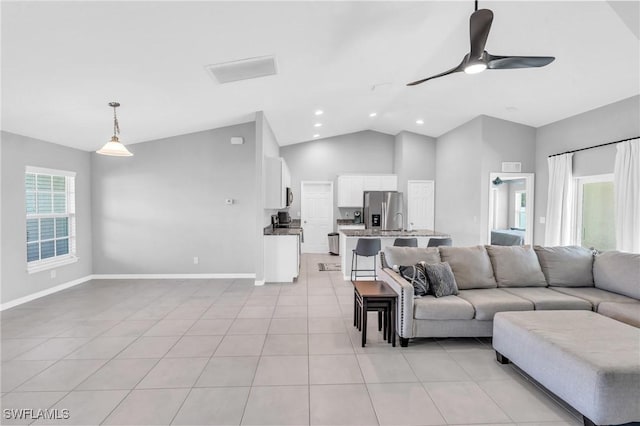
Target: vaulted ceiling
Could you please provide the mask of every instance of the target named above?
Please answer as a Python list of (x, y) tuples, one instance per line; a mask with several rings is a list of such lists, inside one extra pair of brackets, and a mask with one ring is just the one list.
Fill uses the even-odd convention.
[[(123, 106), (118, 110), (124, 144), (151, 140), (253, 120), (254, 111), (264, 110), (281, 145), (367, 129), (393, 134), (405, 130), (436, 137), (477, 115), (485, 114), (537, 127), (640, 93), (640, 45), (637, 26), (638, 2), (574, 1), (480, 1), (480, 7), (492, 9), (495, 16), (486, 49), (493, 54), (548, 55), (558, 58), (549, 66), (538, 69), (488, 71), (476, 75), (456, 74), (408, 88), (406, 82), (438, 73), (458, 64), (468, 49), (469, 16), (473, 11), (473, 1), (371, 2), (152, 2), (2, 2), (2, 129), (85, 150), (97, 150), (112, 134), (112, 112), (106, 103), (117, 99)], [(275, 54), (277, 75), (219, 85), (205, 70), (205, 65)], [(325, 112), (320, 116), (313, 115), (318, 108)]]

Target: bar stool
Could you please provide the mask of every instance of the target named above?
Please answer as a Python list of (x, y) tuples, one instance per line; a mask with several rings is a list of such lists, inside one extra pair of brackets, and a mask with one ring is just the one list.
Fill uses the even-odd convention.
[(393, 246), (410, 247), (418, 247), (417, 238), (395, 238)]
[[(358, 279), (358, 272), (373, 272), (373, 275), (359, 275), (363, 277), (372, 277), (377, 281), (376, 262), (376, 257), (381, 249), (381, 242), (379, 238), (361, 238), (357, 240), (356, 248), (352, 251), (351, 280), (354, 281)], [(374, 257), (374, 265), (373, 269), (358, 269), (357, 264), (357, 260), (358, 256), (369, 257)]]
[(452, 246), (452, 239), (450, 238), (430, 238), (428, 242), (427, 248), (428, 247), (448, 246)]

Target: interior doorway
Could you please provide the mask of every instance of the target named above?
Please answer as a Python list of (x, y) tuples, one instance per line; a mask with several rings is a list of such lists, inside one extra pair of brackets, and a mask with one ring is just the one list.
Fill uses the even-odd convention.
[(301, 181), (301, 225), (303, 229), (304, 237), (304, 241), (301, 249), (303, 253), (328, 253), (329, 250), (327, 234), (333, 231), (333, 213), (334, 209), (333, 202), (333, 182), (327, 181)]
[(534, 173), (517, 173), (495, 172), (490, 174), (489, 183), (488, 243), (494, 245), (531, 245), (533, 240), (534, 212)]
[(409, 180), (407, 183), (407, 229), (411, 230), (416, 229), (423, 229), (434, 230), (434, 223), (435, 183), (431, 180)]

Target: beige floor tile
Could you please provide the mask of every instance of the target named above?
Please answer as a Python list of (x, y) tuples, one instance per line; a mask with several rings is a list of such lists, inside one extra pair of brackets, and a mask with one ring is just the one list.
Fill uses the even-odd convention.
[(345, 384), (362, 383), (364, 382), (358, 362), (355, 355), (311, 355), (309, 358), (309, 368), (310, 384)]
[(70, 391), (105, 364), (106, 360), (61, 360), (51, 366), (18, 387), (18, 391)]
[(264, 356), (260, 358), (253, 383), (253, 386), (282, 385), (298, 385), (307, 384), (309, 379), (308, 356)]
[(189, 388), (193, 386), (207, 363), (208, 358), (164, 358), (158, 362), (140, 382), (136, 387), (138, 389), (181, 388)]
[(446, 423), (433, 402), (421, 384), (417, 383), (385, 383), (383, 384), (368, 384), (367, 387), (375, 410), (378, 418), (381, 425), (441, 425)]
[(279, 335), (271, 334), (266, 336), (265, 344), (262, 351), (262, 355), (304, 355), (308, 354), (308, 347), (307, 334), (299, 334)]
[(354, 354), (353, 346), (349, 337), (346, 333), (338, 333), (336, 334), (309, 334), (309, 353), (318, 355), (323, 354)]
[(131, 344), (116, 357), (119, 358), (162, 358), (175, 344), (179, 340), (179, 336), (149, 337), (142, 336)]
[(302, 319), (290, 318), (272, 318), (268, 330), (268, 334), (307, 334), (307, 324), (306, 320)]
[(135, 340), (135, 337), (97, 337), (79, 348), (66, 357), (66, 359), (111, 359), (119, 353)]
[[(0, 400), (0, 405), (3, 414), (2, 421), (2, 425), (9, 425), (30, 424), (36, 419), (35, 415), (38, 410), (48, 409), (67, 394), (67, 392), (13, 392), (2, 396)], [(13, 410), (30, 410), (34, 410), (34, 415), (12, 411)], [(10, 410), (8, 413), (4, 410)]]
[(27, 361), (14, 360), (2, 363), (0, 367), (1, 389), (2, 392), (9, 392), (32, 377), (41, 372), (57, 361), (53, 360)]
[(30, 339), (3, 339), (1, 343), (1, 358), (2, 362), (6, 362), (27, 351), (45, 342), (48, 338), (32, 338)]
[(255, 356), (261, 354), (262, 349), (266, 335), (229, 335), (225, 336), (213, 356)]
[(120, 322), (101, 335), (104, 337), (138, 337), (143, 334), (157, 322), (157, 320), (126, 320)]
[(51, 338), (45, 342), (18, 356), (14, 359), (23, 360), (55, 360), (63, 358), (91, 340), (90, 338)]
[(115, 359), (108, 362), (102, 367), (77, 386), (76, 390), (129, 390), (134, 388), (138, 383), (157, 363), (159, 359)]
[(347, 384), (343, 385), (310, 385), (310, 417), (312, 425), (377, 425), (378, 421), (365, 385), (359, 384)]
[(172, 420), (187, 396), (189, 389), (145, 389), (141, 390), (133, 390), (116, 408), (107, 418), (103, 424), (110, 425), (168, 425)]
[(250, 388), (248, 387), (234, 387), (230, 388), (193, 388), (172, 423), (175, 425), (236, 425), (240, 424), (248, 397)]
[(309, 421), (309, 390), (307, 386), (274, 386), (272, 387), (252, 387), (250, 393), (242, 421), (242, 425), (306, 425)]
[(470, 376), (462, 369), (448, 353), (444, 351), (407, 352), (402, 353), (405, 358), (420, 381), (430, 382), (433, 381), (467, 381), (471, 380)]
[(165, 357), (169, 358), (211, 357), (213, 354), (222, 340), (223, 336), (189, 336), (185, 335), (177, 342), (165, 356)]
[(402, 354), (358, 354), (357, 357), (365, 382), (370, 383), (416, 382), (418, 380), (407, 361), (405, 359)]
[(226, 334), (233, 321), (230, 319), (200, 319), (194, 323), (192, 327), (186, 332), (186, 335), (222, 335)]
[(101, 423), (124, 398), (130, 392), (126, 390), (119, 391), (117, 390), (107, 390), (105, 391), (73, 391), (68, 394), (51, 408), (60, 412), (67, 409), (69, 415), (67, 419), (47, 420), (39, 420), (33, 423), (35, 425), (54, 424), (65, 425), (96, 425)]
[(308, 322), (309, 332), (310, 334), (329, 333), (345, 333), (346, 331), (344, 320), (341, 318), (331, 318), (317, 317), (315, 318), (309, 318)]
[(145, 332), (144, 336), (180, 336), (184, 335), (195, 322), (194, 319), (164, 319), (159, 321), (146, 332)]
[(489, 396), (474, 382), (428, 382), (423, 385), (445, 419), (450, 424), (493, 423), (511, 422), (511, 420)]
[(235, 356), (231, 357), (214, 357), (209, 360), (198, 380), (195, 386), (198, 387), (238, 386), (250, 386), (253, 381), (259, 358), (256, 356), (250, 357)]
[(266, 334), (269, 328), (270, 320), (261, 318), (238, 318), (233, 321), (227, 333), (229, 335)]

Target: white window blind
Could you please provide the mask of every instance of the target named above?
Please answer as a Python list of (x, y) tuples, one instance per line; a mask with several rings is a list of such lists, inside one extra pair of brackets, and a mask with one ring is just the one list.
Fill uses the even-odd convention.
[(27, 268), (30, 273), (72, 262), (76, 260), (75, 209), (75, 173), (71, 172), (27, 166), (25, 173), (26, 236), (26, 246)]

